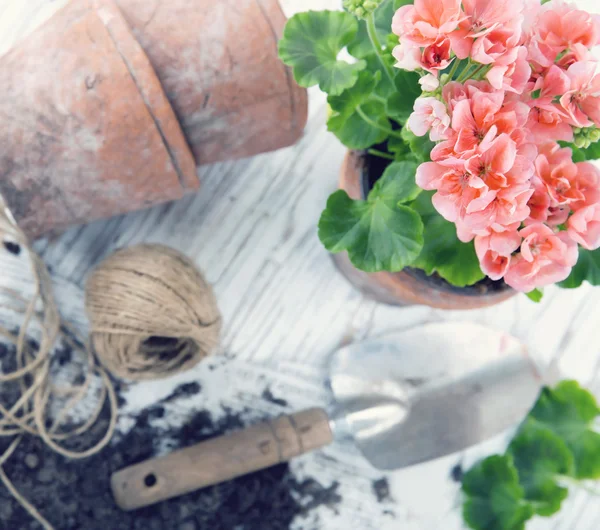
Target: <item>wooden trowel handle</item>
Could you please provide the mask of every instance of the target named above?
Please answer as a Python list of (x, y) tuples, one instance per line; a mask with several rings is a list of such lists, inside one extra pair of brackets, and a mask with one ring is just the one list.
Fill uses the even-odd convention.
[(323, 409), (310, 409), (288, 416), (282, 416), (274, 420), (253, 426), (244, 430), (210, 440), (178, 451), (166, 456), (146, 461), (113, 473), (111, 480), (112, 490), (117, 503), (123, 510), (131, 510), (152, 504), (272, 466), (331, 443), (333, 438), (327, 414)]

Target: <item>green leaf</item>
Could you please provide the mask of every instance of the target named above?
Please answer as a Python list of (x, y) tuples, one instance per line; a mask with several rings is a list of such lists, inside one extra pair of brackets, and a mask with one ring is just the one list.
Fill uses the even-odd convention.
[(510, 455), (504, 456), (492, 456), (475, 465), (463, 478), (462, 488), (466, 498), (463, 508), (463, 517), (468, 526), (474, 530), (524, 530), (526, 522), (534, 516), (533, 506), (524, 501), (524, 491), (519, 482), (518, 474)]
[(319, 223), (319, 237), (326, 248), (333, 253), (348, 251), (351, 262), (358, 268), (368, 272), (389, 271), (396, 272), (408, 265), (419, 255), (423, 245), (423, 224), (418, 214), (412, 209), (399, 203), (410, 201), (416, 192), (411, 183), (407, 182), (408, 176), (414, 181), (416, 165), (409, 162), (403, 162), (388, 172), (377, 182), (366, 201), (350, 199), (345, 191), (341, 190), (331, 195)]
[(421, 163), (424, 162), (430, 161), (430, 157), (431, 151), (435, 145), (429, 138), (428, 135), (421, 137), (414, 135), (407, 127), (403, 127), (401, 133), (401, 135), (405, 142), (409, 145), (412, 152)]
[(569, 289), (578, 288), (586, 281), (594, 286), (600, 285), (600, 250), (590, 251), (580, 247), (578, 260), (569, 277), (564, 281), (558, 284), (560, 287)]
[(396, 10), (405, 5), (413, 4), (413, 0), (394, 0), (394, 10)]
[(532, 99), (538, 99), (540, 97), (541, 93), (541, 89), (540, 89), (533, 91), (531, 94)]
[(582, 387), (575, 381), (563, 381), (554, 389), (544, 388), (537, 402), (531, 412), (529, 416), (561, 438), (562, 438), (573, 455), (575, 466), (573, 476), (578, 479), (600, 479), (600, 435), (592, 430), (592, 423), (600, 414), (600, 409), (593, 395)]
[(397, 161), (392, 163), (387, 167), (382, 176), (375, 184), (373, 191), (378, 194), (382, 193), (380, 187), (386, 188), (382, 191), (388, 194), (392, 194), (397, 198), (400, 205), (414, 201), (420, 194), (422, 190), (416, 183), (416, 164), (408, 161)]
[(536, 303), (540, 303), (543, 298), (544, 294), (542, 290), (538, 289), (534, 289), (534, 290), (524, 294), (529, 298), (529, 299)]
[(585, 154), (586, 160), (596, 160), (600, 159), (600, 142), (596, 142), (594, 143), (593, 143), (587, 148), (583, 150)]
[(590, 160), (596, 160), (600, 159), (600, 142), (592, 143), (589, 147), (585, 148), (580, 148), (572, 143), (561, 141), (557, 142), (563, 147), (567, 147), (571, 149), (573, 153), (572, 159), (575, 163), (582, 162)]
[(342, 143), (351, 149), (365, 149), (379, 143), (383, 142), (388, 136), (387, 130), (391, 130), (391, 125), (385, 114), (384, 104), (372, 99), (372, 93), (382, 78), (379, 71), (373, 77), (367, 72), (361, 72), (357, 82), (354, 86), (344, 91), (341, 95), (328, 97), (328, 102), (332, 112), (327, 123), (328, 130), (334, 133)]
[(516, 467), (518, 471), (519, 481), (525, 492), (525, 499), (532, 502), (533, 507), (538, 515), (549, 517), (560, 511), (562, 503), (568, 496), (569, 489), (561, 486), (556, 481), (561, 476), (572, 476), (574, 471), (574, 460), (571, 452), (563, 440), (547, 428), (537, 426), (533, 421), (525, 421), (518, 434), (511, 443), (508, 451), (512, 455)]
[(292, 67), (295, 80), (300, 86), (307, 87), (317, 85), (328, 94), (337, 95), (355, 84), (358, 78), (358, 73), (366, 68), (365, 61), (360, 60), (353, 64), (338, 59), (338, 55), (342, 49), (354, 39), (358, 30), (358, 22), (351, 14), (340, 11), (309, 11), (294, 15), (286, 24), (283, 37), (279, 43), (279, 56), (286, 65)]
[(393, 119), (404, 125), (413, 111), (414, 103), (416, 99), (420, 96), (422, 92), (419, 83), (420, 76), (417, 73), (400, 70), (395, 78), (396, 91), (389, 96), (386, 106), (387, 114)]
[(425, 192), (420, 195), (418, 200), (413, 206), (421, 216), (424, 224), (424, 245), (421, 253), (412, 266), (423, 270), (429, 275), (436, 273), (453, 285), (460, 287), (472, 285), (485, 278), (485, 274), (481, 270), (473, 243), (464, 243), (459, 240), (456, 234), (456, 228), (454, 224), (447, 221), (436, 211), (431, 202), (432, 192)]

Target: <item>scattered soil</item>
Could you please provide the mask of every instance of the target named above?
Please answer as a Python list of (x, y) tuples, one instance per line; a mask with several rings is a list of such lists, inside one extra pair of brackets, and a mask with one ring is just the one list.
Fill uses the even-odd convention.
[(451, 473), (451, 477), (454, 482), (461, 483), (464, 475), (464, 471), (462, 467), (462, 463), (460, 462), (459, 462), (452, 468)]
[(283, 407), (287, 407), (288, 403), (285, 399), (277, 398), (274, 396), (270, 388), (266, 387), (262, 394), (262, 398), (266, 401), (279, 406)]
[(375, 495), (379, 503), (382, 503), (392, 501), (390, 490), (389, 482), (386, 478), (382, 478), (372, 482), (372, 488)]
[[(337, 482), (326, 488), (311, 477), (301, 481), (292, 474), (288, 465), (284, 464), (213, 487), (132, 512), (123, 512), (114, 503), (110, 488), (110, 476), (115, 471), (153, 457), (160, 442), (169, 439), (175, 448), (187, 446), (245, 426), (244, 420), (234, 411), (224, 408), (222, 417), (215, 419), (210, 411), (200, 410), (192, 414), (188, 422), (180, 429), (166, 429), (152, 424), (165, 415), (171, 403), (201, 392), (200, 384), (191, 383), (179, 386), (164, 402), (145, 410), (136, 417), (134, 427), (125, 435), (116, 435), (111, 445), (95, 456), (80, 461), (68, 460), (52, 451), (37, 438), (25, 436), (16, 451), (3, 468), (20, 492), (59, 530), (284, 530), (289, 528), (293, 520), (306, 515), (319, 506), (335, 507), (341, 500)], [(0, 485), (0, 529), (38, 530), (40, 526), (25, 512), (4, 487)], [(73, 445), (74, 449), (88, 447), (103, 433), (108, 422), (109, 410), (102, 413), (99, 423)], [(0, 345), (0, 360), (5, 371), (14, 353), (14, 348)], [(12, 403), (18, 392), (4, 385), (0, 390), (1, 403)], [(70, 357), (67, 351), (59, 354), (63, 362)], [(7, 445), (8, 440), (0, 440), (0, 450)]]
[(21, 249), (20, 245), (14, 242), (8, 241), (4, 241), (3, 244), (6, 250), (12, 254), (17, 256), (21, 254)]

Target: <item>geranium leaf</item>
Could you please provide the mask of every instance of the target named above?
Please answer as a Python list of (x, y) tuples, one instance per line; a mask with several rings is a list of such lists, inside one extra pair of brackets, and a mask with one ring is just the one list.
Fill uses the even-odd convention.
[(412, 266), (423, 270), (429, 275), (436, 273), (453, 285), (463, 287), (475, 284), (485, 278), (485, 274), (481, 270), (473, 243), (464, 243), (459, 240), (456, 234), (456, 228), (454, 224), (447, 221), (433, 208), (431, 201), (432, 192), (423, 192), (413, 206), (421, 216), (424, 224), (424, 244), (422, 252), (414, 262)]
[(417, 166), (414, 162), (408, 161), (398, 161), (392, 163), (387, 167), (382, 176), (376, 183), (373, 190), (377, 194), (381, 193), (379, 187), (384, 187), (383, 193), (393, 195), (398, 199), (398, 203), (402, 205), (413, 201), (419, 196), (422, 190), (416, 183), (416, 172)]
[(564, 441), (574, 457), (574, 477), (578, 479), (600, 479), (600, 435), (591, 429), (592, 423), (600, 414), (600, 409), (593, 395), (582, 387), (575, 381), (563, 381), (554, 389), (544, 388), (536, 404), (530, 413), (530, 417), (550, 430)]
[(578, 260), (569, 277), (564, 281), (558, 284), (560, 287), (569, 289), (578, 288), (586, 281), (594, 286), (600, 285), (600, 250), (590, 251), (580, 247)]
[(404, 125), (412, 113), (415, 100), (421, 95), (421, 89), (418, 82), (420, 77), (417, 73), (401, 70), (399, 70), (395, 78), (396, 91), (388, 97), (386, 108), (387, 114), (393, 119)]
[(585, 152), (586, 160), (596, 160), (600, 159), (600, 142), (596, 142), (591, 144), (588, 148), (582, 150)]
[(401, 135), (405, 142), (409, 145), (411, 150), (420, 162), (425, 162), (430, 161), (430, 155), (432, 150), (435, 145), (429, 138), (428, 135), (421, 137), (414, 135), (407, 127), (403, 127), (401, 133)]
[(418, 214), (412, 208), (398, 204), (411, 198), (415, 193), (414, 188), (398, 178), (411, 172), (414, 179), (415, 165), (405, 161), (406, 166), (395, 168), (377, 182), (366, 201), (350, 199), (345, 191), (341, 190), (331, 195), (319, 223), (319, 237), (326, 248), (333, 253), (348, 251), (349, 258), (356, 267), (367, 272), (389, 271), (396, 272), (408, 265), (419, 255), (423, 244), (423, 224)]
[(504, 456), (492, 456), (475, 465), (463, 478), (462, 488), (467, 497), (463, 506), (463, 517), (468, 526), (475, 530), (524, 530), (526, 522), (535, 515), (531, 505), (524, 501), (524, 490), (520, 485), (517, 471), (509, 454)]
[(355, 17), (344, 11), (309, 11), (294, 15), (286, 24), (283, 37), (279, 43), (279, 55), (283, 62), (292, 68), (295, 80), (300, 86), (307, 87), (317, 85), (328, 94), (337, 95), (356, 83), (359, 72), (366, 68), (366, 62), (361, 60), (352, 64), (338, 58), (340, 51), (354, 39), (358, 30), (358, 23)]
[(381, 72), (372, 75), (368, 72), (361, 72), (355, 85), (337, 96), (329, 96), (328, 101), (331, 111), (327, 124), (328, 130), (334, 133), (343, 144), (352, 149), (365, 149), (385, 140), (388, 135), (387, 130), (391, 130), (391, 125), (385, 114), (385, 110), (382, 103), (372, 98), (373, 91), (381, 79)]
[(540, 303), (543, 298), (544, 294), (542, 290), (540, 289), (534, 289), (534, 290), (524, 294), (530, 299), (530, 300), (536, 303)]
[(394, 0), (394, 10), (396, 10), (405, 5), (413, 4), (413, 0)]
[(574, 460), (571, 452), (563, 440), (547, 428), (538, 426), (535, 422), (529, 420), (524, 423), (510, 445), (509, 450), (518, 471), (519, 481), (524, 490), (526, 500), (531, 501), (535, 511), (539, 515), (548, 517), (560, 511), (562, 503), (568, 496), (570, 490), (559, 485), (557, 479), (561, 476), (572, 476), (574, 471)]

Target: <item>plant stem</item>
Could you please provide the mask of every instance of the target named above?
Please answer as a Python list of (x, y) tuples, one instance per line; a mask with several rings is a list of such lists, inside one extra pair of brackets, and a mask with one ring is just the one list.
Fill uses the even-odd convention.
[(454, 74), (455, 74), (460, 62), (457, 57), (456, 57), (453, 65), (448, 75), (449, 75), (449, 81), (452, 81), (453, 79)]
[(479, 73), (487, 67), (487, 65), (483, 65), (483, 64), (477, 68), (470, 74), (469, 78), (473, 78)]
[(470, 58), (469, 57), (467, 64), (457, 79), (457, 82), (463, 83), (464, 82), (469, 78), (469, 72), (472, 66), (472, 63)]
[(394, 78), (393, 73), (389, 65), (385, 61), (382, 54), (382, 47), (377, 35), (375, 23), (374, 12), (369, 15), (366, 22), (367, 24), (367, 30), (369, 37), (374, 49), (377, 56), (386, 74), (393, 86), (394, 86)]
[(404, 141), (400, 133), (395, 131), (390, 128), (380, 124), (372, 120), (362, 109), (360, 105), (356, 107), (356, 111), (366, 123), (385, 132), (390, 136), (400, 139)]
[(390, 154), (374, 149), (370, 149), (366, 152), (371, 155), (378, 156), (378, 157), (394, 161), (395, 157)]
[(370, 95), (371, 98), (376, 100), (384, 104), (384, 105), (387, 104), (387, 100), (384, 98), (374, 93)]

